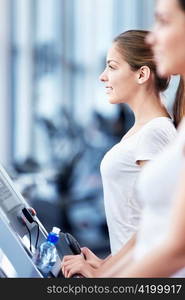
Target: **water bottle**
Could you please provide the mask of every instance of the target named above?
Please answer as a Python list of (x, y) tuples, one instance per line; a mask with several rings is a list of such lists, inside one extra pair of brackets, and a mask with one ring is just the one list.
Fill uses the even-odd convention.
[(60, 229), (56, 227), (53, 227), (52, 231), (48, 234), (47, 240), (40, 245), (33, 259), (35, 264), (40, 271), (43, 275), (44, 277), (48, 277), (49, 274), (52, 268), (56, 262), (57, 258), (57, 250), (55, 246), (59, 238)]

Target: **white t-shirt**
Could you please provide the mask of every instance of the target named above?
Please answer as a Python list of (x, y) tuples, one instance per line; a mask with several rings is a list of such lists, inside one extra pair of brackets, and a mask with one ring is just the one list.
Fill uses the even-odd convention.
[(124, 138), (109, 151), (105, 155), (101, 163), (100, 169), (101, 171), (104, 195), (104, 203), (110, 241), (111, 253), (114, 254), (128, 241), (137, 230), (140, 218), (142, 207), (142, 202), (138, 201), (135, 193), (136, 181), (141, 170), (141, 168), (137, 163), (138, 160), (151, 160), (171, 141), (175, 138), (176, 130), (171, 119), (164, 117), (157, 117), (147, 123), (137, 132), (128, 138)]
[[(181, 171), (185, 168), (185, 157), (183, 153), (183, 149), (185, 145), (185, 120), (182, 124), (177, 136), (175, 140), (163, 150), (160, 154), (156, 156), (155, 160), (144, 166), (137, 183), (137, 192), (139, 201), (144, 202), (144, 208), (142, 213), (141, 220), (137, 236), (136, 244), (134, 252), (134, 259), (140, 259), (154, 247), (159, 245), (167, 235), (170, 228), (171, 216), (173, 204), (175, 197), (177, 184), (180, 178)], [(185, 277), (185, 267), (178, 272), (177, 272), (171, 277)]]

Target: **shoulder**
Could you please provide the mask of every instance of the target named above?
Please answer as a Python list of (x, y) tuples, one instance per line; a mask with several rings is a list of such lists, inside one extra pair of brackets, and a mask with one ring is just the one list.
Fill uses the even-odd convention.
[(171, 119), (165, 118), (157, 118), (153, 120), (152, 120), (147, 124), (144, 127), (139, 138), (139, 144), (145, 144), (154, 145), (154, 144), (159, 146), (160, 145), (162, 146), (174, 140), (177, 135), (177, 131)]
[(167, 145), (171, 143), (175, 140), (176, 135), (176, 131), (175, 127), (170, 119), (166, 118), (155, 118), (157, 119), (153, 119), (146, 124), (141, 131), (139, 136), (138, 139), (136, 152), (137, 156), (136, 157), (136, 161), (139, 160), (152, 160), (156, 154), (160, 152)]
[(155, 136), (170, 136), (174, 137), (177, 135), (177, 131), (174, 125), (172, 120), (168, 118), (158, 118), (151, 120), (143, 129), (143, 135), (145, 135), (150, 136), (148, 135)]

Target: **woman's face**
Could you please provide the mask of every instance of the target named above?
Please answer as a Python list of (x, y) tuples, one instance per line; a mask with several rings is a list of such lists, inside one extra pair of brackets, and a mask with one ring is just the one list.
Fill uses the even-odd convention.
[(107, 93), (109, 100), (110, 103), (114, 104), (125, 103), (129, 103), (129, 102), (132, 97), (133, 93), (136, 89), (136, 77), (135, 72), (132, 71), (129, 65), (123, 58), (116, 47), (116, 44), (113, 44), (113, 45), (108, 52), (107, 59), (107, 64), (105, 69), (101, 75), (100, 76), (100, 80), (104, 82), (105, 82), (106, 93)]
[(162, 76), (166, 76), (174, 74), (185, 74), (185, 12), (181, 8), (178, 0), (157, 0), (156, 11), (155, 17), (156, 19), (154, 27), (152, 33), (147, 36), (147, 41), (152, 47), (154, 54), (158, 72)]

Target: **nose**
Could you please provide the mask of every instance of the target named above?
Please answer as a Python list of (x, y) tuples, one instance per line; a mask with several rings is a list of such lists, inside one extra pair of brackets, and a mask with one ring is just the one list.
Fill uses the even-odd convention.
[(107, 77), (105, 69), (100, 75), (99, 78), (100, 81), (104, 82), (108, 80)]

